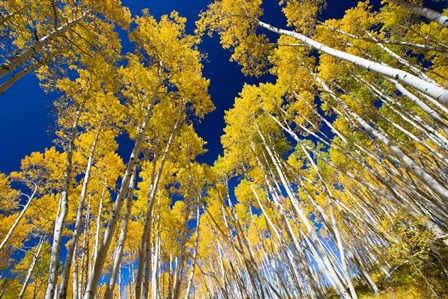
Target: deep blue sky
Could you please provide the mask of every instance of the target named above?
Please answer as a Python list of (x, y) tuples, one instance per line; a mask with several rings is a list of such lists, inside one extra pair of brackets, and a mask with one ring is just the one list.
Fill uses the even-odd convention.
[[(1, 106), (0, 113), (0, 172), (8, 173), (19, 168), (21, 159), (33, 151), (42, 151), (46, 148), (52, 146), (53, 135), (52, 130), (53, 121), (50, 116), (51, 102), (56, 98), (54, 94), (47, 95), (39, 88), (37, 79), (32, 75), (28, 75), (8, 90), (4, 95), (0, 95)], [(233, 104), (235, 98), (245, 82), (256, 83), (258, 79), (242, 77), (239, 66), (234, 63), (229, 62), (230, 52), (222, 49), (219, 44), (218, 37), (213, 38), (205, 37), (200, 47), (201, 51), (208, 54), (208, 58), (204, 65), (204, 76), (211, 80), (209, 92), (217, 110), (207, 115), (202, 123), (196, 126), (198, 132), (207, 142), (208, 153), (198, 159), (202, 162), (212, 163), (222, 152), (220, 141), (224, 125), (224, 111), (229, 109)], [(182, 16), (187, 17), (187, 31), (192, 34), (198, 13), (206, 8), (208, 1), (194, 0), (153, 0), (141, 1), (123, 0), (124, 5), (129, 6), (133, 15), (140, 14), (141, 9), (148, 8), (151, 14), (158, 18), (163, 14), (167, 14), (176, 9)], [(261, 20), (280, 26), (285, 24), (277, 5), (278, 0), (264, 1), (265, 15)], [(342, 16), (345, 9), (356, 4), (356, 1), (344, 0), (329, 0), (324, 18), (338, 18)], [(446, 1), (427, 1), (427, 5), (439, 8), (448, 6)], [(123, 154), (127, 152), (125, 144), (119, 151)], [(124, 41), (124, 49), (130, 49), (130, 45)], [(272, 78), (264, 77), (260, 81), (265, 81)], [(380, 1), (371, 1), (377, 3)]]

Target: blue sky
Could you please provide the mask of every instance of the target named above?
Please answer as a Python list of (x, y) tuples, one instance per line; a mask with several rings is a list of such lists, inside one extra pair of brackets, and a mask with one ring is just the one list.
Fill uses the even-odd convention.
[[(42, 151), (46, 148), (52, 146), (52, 141), (55, 137), (52, 132), (53, 120), (50, 114), (53, 100), (58, 96), (54, 94), (45, 94), (38, 85), (38, 81), (34, 75), (28, 75), (0, 96), (2, 104), (0, 111), (0, 172), (8, 173), (19, 169), (21, 159), (33, 151)], [(208, 115), (201, 124), (196, 124), (197, 131), (207, 142), (208, 153), (199, 158), (199, 161), (212, 164), (218, 155), (222, 155), (222, 148), (220, 142), (220, 137), (223, 133), (224, 121), (224, 111), (232, 107), (234, 100), (245, 82), (250, 83), (264, 82), (274, 78), (267, 76), (260, 78), (246, 78), (241, 74), (239, 65), (229, 62), (230, 52), (222, 49), (216, 36), (212, 38), (205, 36), (199, 49), (208, 55), (207, 61), (204, 61), (204, 74), (210, 81), (210, 95), (217, 109)], [(187, 17), (187, 31), (192, 34), (199, 12), (206, 9), (208, 1), (166, 0), (157, 0), (137, 1), (123, 0), (124, 5), (129, 6), (133, 15), (139, 15), (142, 8), (149, 8), (150, 13), (157, 18), (174, 10), (178, 11), (181, 16)], [(284, 26), (284, 20), (275, 0), (264, 1), (265, 14), (261, 20), (279, 26)], [(322, 17), (327, 18), (341, 17), (345, 9), (356, 4), (355, 1), (346, 0), (328, 1), (327, 9)], [(434, 1), (426, 1), (426, 5), (440, 9), (447, 5), (446, 1)], [(125, 160), (129, 149), (126, 142), (122, 142), (120, 152)], [(124, 50), (131, 50), (131, 45), (123, 39)], [(376, 4), (380, 1), (370, 1)]]

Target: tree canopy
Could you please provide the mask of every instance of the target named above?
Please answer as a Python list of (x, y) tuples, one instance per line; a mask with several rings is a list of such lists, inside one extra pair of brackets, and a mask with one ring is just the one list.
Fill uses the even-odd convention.
[[(275, 298), (442, 298), (447, 296), (448, 252), (448, 12), (426, 7), (422, 1), (390, 0), (352, 3), (341, 17), (328, 17), (328, 0), (281, 0), (276, 7), (284, 19), (271, 24), (265, 1), (215, 0), (194, 20), (187, 20), (179, 11), (157, 17), (148, 8), (135, 15), (120, 1), (29, 1), (3, 0), (0, 9), (0, 37), (5, 41), (0, 47), (0, 94), (24, 77), (35, 75), (54, 106), (53, 145), (45, 150), (32, 152), (22, 159), (20, 169), (0, 175), (0, 298)], [(207, 141), (197, 133), (197, 126), (215, 108), (203, 67), (207, 57), (200, 45), (215, 34), (248, 79), (226, 114), (221, 142), (224, 154), (208, 165), (197, 158), (207, 151)], [(187, 31), (187, 22), (195, 22), (196, 30)]]

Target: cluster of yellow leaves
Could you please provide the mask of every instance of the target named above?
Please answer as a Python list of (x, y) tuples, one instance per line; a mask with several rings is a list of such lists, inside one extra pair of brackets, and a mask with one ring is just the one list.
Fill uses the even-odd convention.
[(326, 0), (282, 0), (279, 4), (286, 4), (282, 10), (287, 19), (288, 26), (294, 26), (297, 31), (303, 33), (307, 34), (313, 31), (315, 26), (316, 18), (319, 12), (324, 8), (326, 4)]

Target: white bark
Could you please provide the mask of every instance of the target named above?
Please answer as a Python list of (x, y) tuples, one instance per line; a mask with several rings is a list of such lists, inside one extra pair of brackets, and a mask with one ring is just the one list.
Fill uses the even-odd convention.
[(13, 224), (0, 245), (0, 250), (2, 250), (11, 236), (17, 226), (27, 210), (35, 195), (37, 190), (37, 186), (34, 182), (34, 189), (31, 195), (29, 196), (24, 194), (22, 194), (28, 198), (28, 200), (26, 204), (21, 211)]
[[(291, 202), (295, 210), (302, 222), (305, 226), (310, 236), (315, 244), (315, 246), (319, 247), (319, 254), (314, 255), (318, 263), (322, 263), (323, 269), (327, 277), (332, 283), (339, 295), (344, 298), (350, 298), (350, 296), (345, 289), (335, 270), (332, 265), (321, 246), (320, 241), (314, 229), (309, 220), (306, 216), (305, 212), (300, 208), (298, 204), (298, 200), (291, 190), (286, 178), (285, 177), (276, 158), (269, 147), (263, 135), (259, 129), (259, 135), (261, 138), (267, 151), (273, 162), (282, 183), (282, 184), (291, 200)], [(312, 250), (315, 250), (313, 245), (310, 241), (307, 245), (312, 246)]]
[(390, 78), (393, 78), (410, 86), (435, 99), (443, 105), (448, 106), (448, 90), (433, 84), (432, 84), (409, 73), (362, 58), (345, 52), (334, 49), (301, 34), (288, 30), (278, 28), (260, 21), (257, 23), (262, 27), (279, 34), (287, 35), (299, 40), (308, 45), (318, 50), (335, 57), (352, 63), (355, 65), (359, 66)]
[[(153, 207), (155, 200), (155, 196), (162, 173), (164, 164), (171, 147), (174, 137), (174, 135), (178, 125), (178, 120), (176, 122), (170, 136), (161, 158), (159, 167), (156, 174), (151, 176), (153, 180), (151, 183), (150, 188), (148, 195), (148, 201), (146, 215), (144, 221), (144, 227), (142, 233), (142, 237), (141, 242), (139, 248), (139, 262), (138, 266), (136, 283), (135, 292), (135, 298), (138, 299), (140, 298), (142, 290), (142, 283), (145, 284), (146, 283), (143, 279), (144, 273), (150, 273), (146, 270), (150, 265), (145, 262), (145, 258), (150, 250), (148, 246), (148, 241), (151, 222), (151, 215)], [(145, 285), (143, 289), (143, 294), (146, 294)], [(154, 162), (153, 171), (154, 171), (156, 166)]]
[(348, 106), (331, 91), (328, 87), (319, 77), (315, 76), (316, 79), (326, 92), (328, 92), (344, 109), (347, 112), (363, 127), (370, 133), (387, 146), (396, 157), (402, 161), (404, 167), (425, 183), (428, 187), (440, 196), (444, 200), (448, 201), (448, 189), (436, 180), (421, 167), (417, 164), (398, 147), (390, 141), (387, 137), (371, 126), (364, 120), (356, 114), (351, 111)]
[(62, 274), (62, 278), (61, 285), (59, 291), (59, 299), (65, 299), (67, 296), (67, 291), (70, 272), (76, 245), (78, 241), (79, 236), (81, 232), (81, 225), (82, 211), (84, 206), (84, 202), (87, 194), (88, 185), (90, 180), (90, 176), (91, 170), (93, 163), (97, 143), (101, 129), (101, 124), (98, 128), (90, 149), (89, 156), (84, 177), (80, 196), (78, 204), (77, 212), (74, 230), (68, 247), (65, 261), (64, 270)]
[(155, 247), (152, 254), (151, 253), (152, 259), (152, 263), (151, 284), (151, 293), (152, 299), (156, 299), (160, 298), (159, 293), (159, 286), (158, 282), (159, 274), (160, 250), (160, 227), (154, 234), (154, 247)]
[[(388, 78), (386, 79), (393, 84), (397, 89), (399, 91), (413, 102), (438, 123), (441, 127), (444, 132), (448, 135), (448, 130), (445, 119), (444, 121), (439, 113), (427, 105), (416, 96), (410, 92), (405, 88), (400, 83), (395, 80)], [(448, 113), (448, 111), (443, 111), (447, 113)]]
[(79, 288), (78, 273), (78, 264), (77, 255), (76, 253), (78, 245), (75, 248), (75, 253), (73, 256), (72, 265), (73, 263), (72, 284), (72, 298), (74, 299), (78, 299), (79, 295), (79, 291), (78, 286)]
[(93, 270), (89, 278), (89, 281), (84, 295), (84, 299), (93, 299), (95, 295), (100, 277), (103, 268), (107, 253), (111, 244), (114, 233), (125, 197), (128, 192), (131, 178), (134, 170), (134, 166), (137, 162), (147, 129), (152, 112), (152, 107), (157, 96), (160, 84), (160, 82), (157, 82), (150, 100), (149, 104), (146, 109), (146, 115), (135, 141), (126, 170), (123, 176), (119, 192), (118, 193), (106, 228), (102, 242), (97, 254), (97, 258), (94, 263)]
[(405, 1), (397, 0), (388, 0), (391, 2), (397, 4), (402, 7), (411, 12), (425, 17), (430, 20), (436, 22), (445, 27), (448, 27), (448, 16), (446, 16), (436, 11), (429, 8), (418, 6)]
[(197, 211), (197, 215), (196, 234), (196, 238), (195, 242), (194, 249), (191, 272), (187, 282), (186, 294), (186, 298), (184, 299), (189, 299), (195, 270), (197, 257), (199, 241), (199, 235), (200, 215), (200, 211), (198, 207)]
[(128, 193), (126, 200), (126, 208), (125, 213), (122, 220), (122, 226), (115, 253), (111, 273), (108, 280), (106, 290), (103, 298), (113, 298), (113, 292), (118, 272), (120, 268), (124, 247), (126, 240), (126, 238), (133, 200), (133, 195), (135, 184), (136, 167), (134, 167), (133, 175), (132, 175), (130, 187)]
[(34, 42), (30, 47), (24, 50), (14, 57), (8, 61), (4, 63), (0, 68), (0, 78), (1, 78), (9, 74), (22, 65), (34, 57), (40, 50), (58, 37), (64, 34), (67, 30), (75, 25), (82, 20), (88, 15), (88, 10), (79, 17), (74, 19), (59, 27), (52, 31), (47, 35)]
[(95, 231), (94, 242), (92, 250), (91, 260), (87, 264), (89, 265), (89, 269), (90, 273), (93, 271), (93, 267), (97, 258), (98, 252), (100, 235), (101, 223), (101, 219), (103, 211), (103, 206), (104, 200), (107, 190), (107, 185), (104, 181), (104, 186), (102, 192), (100, 200), (95, 223)]
[(36, 248), (36, 250), (33, 254), (33, 259), (31, 264), (28, 270), (27, 275), (24, 282), (23, 282), (21, 291), (18, 295), (18, 299), (22, 299), (25, 293), (27, 287), (30, 280), (41, 251), (43, 245), (45, 240), (45, 235), (43, 235), (40, 240)]
[[(448, 140), (443, 136), (433, 127), (428, 125), (423, 119), (404, 108), (402, 105), (390, 97), (368, 82), (361, 78), (360, 80), (367, 86), (377, 95), (384, 100), (385, 104), (405, 121), (423, 133), (437, 145), (442, 147), (446, 150), (448, 150)], [(448, 136), (448, 127), (438, 114), (428, 106), (422, 102), (423, 107), (421, 107), (425, 112), (437, 122), (443, 132)], [(414, 102), (420, 102), (420, 100), (404, 88), (401, 84), (394, 80), (388, 80), (396, 86), (398, 90)]]
[(402, 64), (406, 66), (419, 77), (424, 80), (435, 85), (440, 86), (440, 85), (430, 78), (422, 71), (410, 63), (405, 59), (394, 52), (385, 46), (376, 39), (371, 33), (367, 31), (366, 33), (371, 39), (375, 41), (377, 45), (381, 48), (387, 53), (393, 57), (397, 60)]
[(62, 48), (59, 49), (54, 51), (49, 55), (43, 59), (34, 63), (18, 72), (13, 75), (5, 82), (0, 85), (0, 94), (2, 94), (15, 83), (23, 77), (34, 70), (42, 66), (47, 64), (49, 62), (57, 55), (62, 52)]
[(68, 195), (70, 182), (72, 178), (72, 162), (74, 147), (74, 143), (77, 133), (78, 123), (84, 103), (77, 109), (77, 111), (72, 125), (70, 139), (68, 144), (66, 161), (65, 162), (65, 169), (64, 173), (63, 184), (59, 201), (59, 207), (54, 227), (53, 240), (51, 250), (48, 282), (45, 299), (51, 299), (56, 295), (55, 290), (57, 283), (58, 271), (63, 228), (68, 211)]

